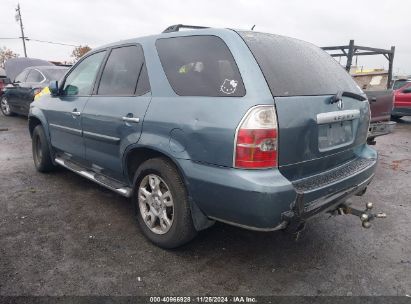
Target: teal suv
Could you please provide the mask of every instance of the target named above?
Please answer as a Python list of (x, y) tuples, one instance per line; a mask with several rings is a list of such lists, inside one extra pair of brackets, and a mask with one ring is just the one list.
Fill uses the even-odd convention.
[[(29, 128), (32, 138), (34, 163), (38, 171), (45, 172), (61, 166), (131, 199), (135, 208), (135, 214), (143, 234), (154, 243), (165, 248), (177, 247), (191, 240), (198, 232), (218, 221), (257, 231), (288, 229), (298, 231), (308, 219), (321, 212), (336, 210), (349, 196), (363, 193), (373, 177), (377, 162), (377, 152), (365, 144), (370, 117), (369, 104), (364, 94), (342, 67), (326, 53), (312, 44), (292, 38), (258, 32), (177, 25), (167, 28), (162, 34), (117, 42), (92, 50), (71, 68), (60, 82), (52, 81), (49, 86), (51, 93), (30, 104)], [(184, 26), (192, 30), (179, 31)]]

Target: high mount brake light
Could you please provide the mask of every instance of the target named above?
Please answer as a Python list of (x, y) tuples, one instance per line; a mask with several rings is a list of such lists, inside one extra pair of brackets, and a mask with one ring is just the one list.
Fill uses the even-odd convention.
[(237, 130), (235, 138), (234, 166), (238, 168), (253, 169), (272, 168), (277, 167), (278, 163), (277, 159), (278, 153), (277, 145), (278, 131), (277, 119), (274, 106), (261, 105), (251, 108), (247, 113), (241, 122)]

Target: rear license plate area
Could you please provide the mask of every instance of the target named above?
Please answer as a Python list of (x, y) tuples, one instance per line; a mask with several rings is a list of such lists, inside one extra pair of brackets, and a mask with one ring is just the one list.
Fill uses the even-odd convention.
[(345, 120), (347, 121), (342, 121), (318, 125), (318, 145), (319, 151), (325, 151), (348, 145), (352, 143), (354, 138), (353, 135), (353, 120)]

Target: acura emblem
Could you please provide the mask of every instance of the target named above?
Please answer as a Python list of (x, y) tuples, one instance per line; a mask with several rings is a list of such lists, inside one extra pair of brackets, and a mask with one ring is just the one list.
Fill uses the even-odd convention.
[(340, 110), (343, 109), (344, 105), (342, 100), (340, 99), (337, 103), (338, 110), (339, 108)]

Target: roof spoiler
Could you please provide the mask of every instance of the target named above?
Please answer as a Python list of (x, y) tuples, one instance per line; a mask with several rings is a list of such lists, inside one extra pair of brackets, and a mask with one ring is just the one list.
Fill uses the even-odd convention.
[(186, 25), (180, 24), (176, 24), (178, 25), (172, 25), (166, 28), (162, 33), (166, 33), (175, 32), (179, 31), (181, 28), (194, 29), (204, 29), (209, 27), (202, 26)]

